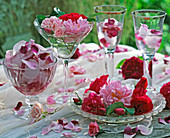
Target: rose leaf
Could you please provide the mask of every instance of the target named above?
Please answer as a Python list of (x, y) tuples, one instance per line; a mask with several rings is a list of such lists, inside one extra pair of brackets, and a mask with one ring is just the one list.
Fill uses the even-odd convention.
[(117, 64), (116, 69), (121, 69), (121, 67), (124, 63), (126, 60), (127, 59), (124, 59), (122, 60)]
[(122, 102), (117, 102), (115, 103), (110, 105), (106, 110), (106, 115), (111, 115), (114, 111), (115, 109), (120, 108), (124, 108), (124, 106)]
[(130, 115), (133, 115), (135, 112), (135, 108), (130, 108), (124, 107), (129, 114), (130, 112)]

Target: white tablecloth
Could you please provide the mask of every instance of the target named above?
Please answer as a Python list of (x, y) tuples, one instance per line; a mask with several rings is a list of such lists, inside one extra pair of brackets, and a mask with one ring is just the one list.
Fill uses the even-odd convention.
[[(90, 136), (85, 135), (88, 130), (88, 124), (91, 122), (90, 119), (84, 118), (82, 116), (78, 115), (71, 110), (66, 103), (60, 110), (54, 114), (47, 117), (31, 125), (29, 124), (31, 120), (24, 120), (18, 119), (14, 117), (12, 108), (14, 108), (19, 101), (24, 102), (24, 95), (20, 94), (16, 89), (12, 87), (9, 81), (6, 84), (0, 87), (0, 138), (22, 138), (29, 137), (35, 134), (38, 138), (41, 137), (62, 137), (61, 133), (57, 133), (51, 132), (47, 135), (42, 136), (41, 132), (43, 127), (45, 127), (50, 124), (52, 120), (56, 120), (64, 117), (70, 120), (74, 119), (78, 119), (82, 122), (81, 127), (83, 127), (82, 131), (78, 133), (75, 137), (84, 138)], [(100, 57), (94, 62), (89, 61), (86, 54), (76, 60), (72, 60), (69, 64), (69, 66), (75, 65), (78, 66), (82, 66), (86, 70), (86, 74), (76, 75), (68, 79), (69, 88), (73, 88), (77, 90), (87, 85), (87, 83), (76, 85), (75, 80), (77, 79), (86, 78), (93, 79), (100, 76), (105, 72), (104, 63), (104, 59)], [(39, 95), (40, 97), (40, 101), (44, 106), (46, 103), (46, 98), (50, 95), (54, 94), (58, 89), (64, 87), (63, 83), (57, 83), (64, 80), (63, 70), (63, 66), (59, 59), (58, 65), (55, 76), (52, 82), (49, 86), (43, 93)], [(158, 124), (158, 117), (165, 117), (170, 114), (170, 110), (164, 110), (164, 111), (153, 117), (152, 125), (154, 126), (154, 130), (152, 134), (146, 137), (161, 137), (170, 136), (170, 128), (168, 124), (168, 127), (164, 125)], [(158, 79), (157, 76), (163, 72), (167, 66), (163, 62), (164, 55), (156, 54), (155, 57), (159, 60), (158, 64), (154, 64), (154, 68), (153, 81), (155, 86), (159, 86), (158, 91), (163, 84), (170, 81), (170, 75), (166, 75), (162, 78)], [(123, 59), (132, 57), (133, 56), (139, 56), (140, 52), (139, 51), (127, 46), (120, 46), (128, 49), (128, 52), (115, 53), (115, 66)], [(4, 82), (7, 81), (2, 65), (0, 67), (0, 82)], [(94, 44), (81, 44), (89, 49), (94, 50), (97, 46)], [(97, 137), (106, 137), (110, 138), (116, 135), (112, 134), (103, 133)], [(123, 79), (120, 74), (118, 76), (118, 70), (115, 70), (115, 74), (119, 79)], [(98, 55), (103, 54), (102, 49), (94, 54)], [(115, 136), (119, 137), (123, 137), (123, 133), (119, 133)], [(136, 137), (144, 137), (138, 134)], [(93, 53), (88, 53), (88, 55), (91, 54)]]

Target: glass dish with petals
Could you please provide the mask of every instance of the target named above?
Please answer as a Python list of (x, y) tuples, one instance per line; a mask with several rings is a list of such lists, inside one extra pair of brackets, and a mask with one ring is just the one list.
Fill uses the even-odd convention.
[[(153, 109), (149, 112), (145, 113), (141, 115), (129, 115), (121, 117), (119, 116), (120, 117), (113, 115), (96, 115), (82, 110), (82, 105), (77, 105), (73, 102), (75, 102), (73, 98), (77, 97), (76, 95), (71, 98), (70, 99), (68, 103), (69, 107), (76, 113), (84, 117), (90, 118), (92, 120), (97, 121), (103, 123), (114, 124), (116, 125), (125, 124), (138, 122), (144, 119), (145, 118), (149, 118), (153, 116), (154, 115), (156, 115), (164, 109), (166, 104), (165, 98), (159, 93), (158, 93), (155, 91), (154, 91), (151, 93), (146, 94), (151, 98), (153, 105)], [(78, 95), (83, 99), (85, 90), (88, 88), (86, 87), (84, 88), (82, 88), (77, 91)]]
[(42, 93), (47, 87), (50, 84), (54, 77), (56, 71), (57, 63), (57, 59), (55, 58), (54, 62), (43, 66), (41, 67), (37, 67), (36, 69), (32, 69), (27, 67), (19, 68), (21, 67), (10, 66), (10, 65), (5, 59), (3, 62), (3, 66), (7, 77), (15, 88), (21, 93), (26, 96), (25, 99), (26, 106), (22, 106), (21, 108), (23, 112), (22, 114), (18, 115), (18, 111), (14, 111), (16, 117), (23, 119), (28, 119), (30, 115), (31, 106), (35, 104), (35, 101), (39, 101), (39, 99), (38, 94)]

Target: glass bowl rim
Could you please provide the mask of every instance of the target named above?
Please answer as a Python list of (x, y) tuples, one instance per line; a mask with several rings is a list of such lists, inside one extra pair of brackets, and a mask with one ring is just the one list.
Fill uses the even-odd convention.
[(28, 70), (40, 70), (47, 69), (55, 65), (56, 63), (57, 65), (57, 61), (58, 61), (56, 57), (54, 57), (55, 62), (54, 60), (54, 62), (44, 66), (40, 67), (39, 66), (35, 69), (32, 69), (28, 68), (24, 69), (19, 67), (12, 66), (8, 66), (6, 63), (6, 61), (4, 58), (3, 62), (3, 66), (8, 69), (21, 70), (21, 71)]
[[(162, 10), (148, 9), (143, 9), (139, 10), (135, 10), (131, 12), (132, 16), (144, 18), (148, 17), (146, 18), (162, 18), (166, 16), (168, 14), (166, 12)], [(138, 13), (148, 13), (146, 12), (151, 13), (163, 13), (161, 15), (155, 16), (148, 16), (138, 15)]]
[[(126, 9), (127, 10), (124, 6), (118, 5), (98, 5), (100, 6), (95, 6), (94, 9), (95, 12), (98, 13), (103, 13), (108, 14), (106, 13), (110, 14), (108, 13), (113, 14), (120, 14), (125, 13)], [(96, 8), (100, 8), (101, 7), (118, 7), (123, 9), (119, 11), (120, 10), (114, 11), (110, 11), (108, 10), (104, 11), (106, 10), (100, 11)]]

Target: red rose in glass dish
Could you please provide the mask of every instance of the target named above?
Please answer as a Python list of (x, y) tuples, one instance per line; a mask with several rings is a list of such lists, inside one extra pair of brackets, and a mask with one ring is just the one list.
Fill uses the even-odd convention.
[(160, 92), (165, 98), (166, 100), (166, 107), (170, 109), (170, 82), (169, 82), (167, 83), (166, 83), (161, 87)]

